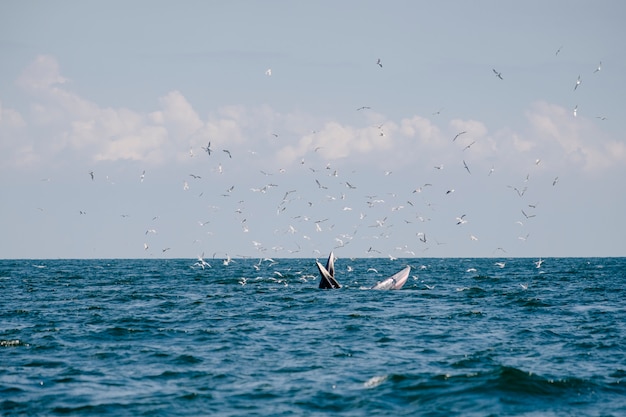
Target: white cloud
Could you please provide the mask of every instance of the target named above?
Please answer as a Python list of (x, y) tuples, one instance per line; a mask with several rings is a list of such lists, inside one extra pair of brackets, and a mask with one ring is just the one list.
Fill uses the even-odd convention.
[[(528, 134), (539, 150), (551, 152), (553, 158), (560, 158), (579, 165), (586, 171), (599, 171), (626, 162), (626, 155), (623, 151), (625, 146), (623, 142), (608, 139), (594, 121), (583, 116), (574, 117), (570, 111), (558, 105), (542, 102), (536, 102), (527, 113), (527, 117), (530, 123), (530, 130)], [(556, 146), (557, 150), (552, 149)]]
[(19, 112), (15, 110), (10, 108), (4, 107), (2, 101), (0, 101), (0, 128), (5, 129), (14, 129), (21, 128), (27, 126), (23, 118)]
[[(189, 161), (189, 148), (198, 151), (210, 141), (214, 148), (242, 152), (262, 150), (265, 156), (282, 166), (298, 163), (313, 154), (327, 161), (351, 158), (362, 164), (400, 165), (418, 162), (428, 165), (458, 160), (459, 152), (464, 152), (461, 158), (471, 158), (473, 164), (483, 163), (490, 166), (497, 157), (500, 163), (521, 164), (535, 158), (572, 162), (586, 170), (598, 170), (626, 161), (626, 144), (606, 137), (593, 121), (581, 116), (574, 118), (570, 111), (560, 106), (543, 102), (534, 103), (526, 113), (528, 127), (519, 132), (505, 127), (491, 135), (483, 121), (454, 119), (443, 130), (430, 119), (417, 115), (394, 121), (381, 114), (369, 113), (361, 125), (352, 125), (333, 120), (320, 121), (311, 115), (295, 112), (283, 114), (266, 105), (256, 108), (235, 105), (219, 107), (202, 118), (180, 91), (175, 90), (158, 99), (158, 109), (146, 112), (122, 108), (105, 108), (76, 94), (69, 89), (70, 83), (61, 75), (56, 58), (49, 56), (40, 56), (24, 70), (17, 82), (31, 96), (30, 113), (24, 116), (0, 103), (0, 130), (21, 128), (22, 134), (3, 141), (7, 161), (14, 166), (30, 166), (34, 163), (53, 159), (63, 152), (64, 159), (72, 155), (77, 159), (91, 161), (137, 160), (155, 164), (176, 160), (180, 162)], [(467, 132), (453, 142), (452, 138), (459, 132)], [(517, 162), (523, 154), (529, 155), (523, 162)]]

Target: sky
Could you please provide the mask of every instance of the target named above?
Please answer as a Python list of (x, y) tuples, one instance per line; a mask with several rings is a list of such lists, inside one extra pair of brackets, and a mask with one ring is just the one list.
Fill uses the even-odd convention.
[(594, 257), (626, 255), (626, 136), (620, 122), (626, 113), (626, 55), (624, 51), (626, 4), (622, 1), (274, 1), (155, 1), (61, 2), (0, 0), (0, 259), (94, 258), (169, 258), (286, 257), (325, 258), (331, 250), (339, 257)]

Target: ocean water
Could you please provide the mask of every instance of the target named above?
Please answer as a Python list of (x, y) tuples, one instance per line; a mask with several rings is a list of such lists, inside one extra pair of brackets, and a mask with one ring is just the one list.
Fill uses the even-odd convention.
[[(332, 415), (355, 416), (490, 416), (626, 416), (626, 258), (546, 258), (538, 269), (534, 259), (337, 259), (336, 278), (345, 286), (337, 290), (320, 290), (314, 259), (236, 259), (226, 266), (221, 259), (209, 259), (210, 267), (198, 268), (192, 259), (160, 260), (0, 260), (0, 415), (5, 416), (92, 415), (103, 416), (200, 416), (303, 416)], [(410, 279), (400, 291), (379, 291), (366, 289), (410, 264), (413, 268)]]

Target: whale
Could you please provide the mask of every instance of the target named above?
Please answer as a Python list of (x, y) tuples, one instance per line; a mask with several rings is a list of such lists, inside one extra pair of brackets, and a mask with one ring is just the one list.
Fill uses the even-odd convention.
[(334, 277), (334, 254), (332, 251), (329, 256), (325, 267), (317, 261), (316, 262), (317, 267), (320, 273), (321, 279), (320, 278), (319, 289), (337, 289), (342, 287)]
[[(335, 257), (333, 252), (331, 251), (325, 266), (318, 261), (316, 261), (316, 265), (320, 273), (319, 289), (339, 289), (341, 286), (334, 276), (335, 269), (334, 264)], [(393, 275), (379, 282), (370, 288), (376, 290), (397, 290), (402, 288), (406, 282), (409, 276), (411, 268), (410, 266), (406, 266), (405, 268)]]

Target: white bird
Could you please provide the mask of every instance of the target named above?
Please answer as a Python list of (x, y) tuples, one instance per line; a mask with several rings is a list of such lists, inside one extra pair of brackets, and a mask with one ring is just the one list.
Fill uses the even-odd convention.
[(597, 67), (594, 71), (594, 73), (596, 73), (600, 71), (601, 70), (602, 62), (600, 61), (598, 66)]
[(580, 75), (579, 75), (576, 81), (575, 88), (574, 86), (574, 91), (576, 90), (581, 83), (581, 80)]
[(577, 117), (577, 114), (578, 106), (577, 104), (573, 110), (573, 116), (576, 117)]
[(506, 263), (504, 262), (496, 262), (495, 265), (501, 268), (504, 268)]
[(377, 65), (381, 68), (384, 66), (382, 64), (381, 61), (380, 57), (377, 61)]
[(265, 73), (266, 76), (271, 76), (272, 74), (272, 69), (270, 68), (266, 70)]

